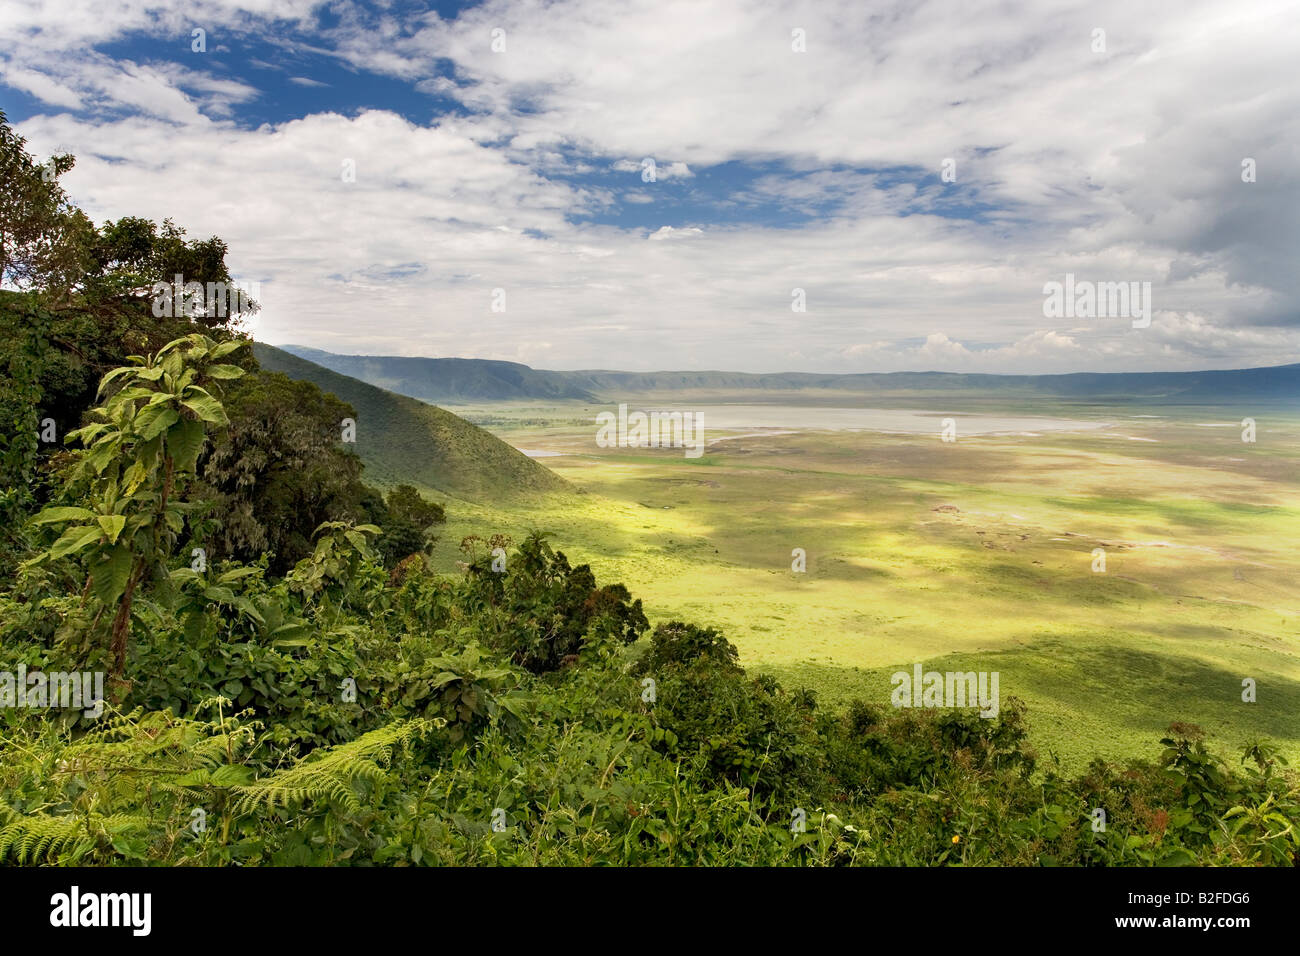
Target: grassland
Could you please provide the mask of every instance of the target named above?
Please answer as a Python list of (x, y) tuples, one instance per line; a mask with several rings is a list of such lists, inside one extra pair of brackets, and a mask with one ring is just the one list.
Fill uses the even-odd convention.
[(365, 463), (367, 481), (386, 486), (409, 480), (440, 494), (491, 500), (565, 491), (564, 481), (485, 431), (467, 424), (463, 419), (443, 409), (334, 372), (276, 348), (258, 343), (254, 349), (262, 368), (314, 383), (322, 389), (351, 405), (356, 414), (353, 448)]
[[(447, 500), (449, 520), (436, 560), (449, 569), (457, 559), (456, 544), (466, 534), (545, 528), (573, 559), (591, 563), (601, 580), (623, 580), (644, 601), (652, 621), (683, 618), (720, 627), (740, 649), (745, 665), (818, 690), (822, 700), (888, 700), (889, 674), (919, 661), (928, 669), (999, 670), (1002, 696), (1018, 695), (1030, 705), (1036, 746), (1076, 771), (1092, 756), (1148, 755), (1171, 720), (1198, 722), (1225, 748), (1261, 735), (1280, 741), (1289, 758), (1300, 759), (1300, 541), (1300, 416), (1293, 411), (1211, 408), (1105, 407), (1083, 404), (997, 409), (1102, 422), (1109, 427), (1091, 431), (965, 437), (947, 444), (934, 435), (815, 431), (729, 438), (694, 460), (667, 450), (596, 448), (592, 407), (574, 403), (460, 406), (453, 409), (521, 448), (562, 453), (541, 460), (579, 491), (529, 503)], [(1258, 420), (1257, 442), (1242, 443), (1240, 421), (1247, 414)], [(1242, 679), (1257, 681), (1258, 702), (1242, 703)], [(790, 570), (795, 547), (807, 551), (807, 573)], [(1106, 572), (1092, 571), (1096, 548), (1106, 550)]]

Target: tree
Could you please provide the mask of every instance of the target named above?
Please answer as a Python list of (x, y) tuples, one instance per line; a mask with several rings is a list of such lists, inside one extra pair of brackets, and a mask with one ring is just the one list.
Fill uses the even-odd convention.
[(200, 474), (215, 500), (211, 538), (214, 554), (246, 561), (256, 560), (263, 552), (269, 553), (272, 573), (283, 574), (313, 551), (312, 530), (329, 521), (378, 521), (365, 505), (367, 487), (361, 482), (362, 461), (340, 444), (339, 422), (357, 413), (348, 405), (310, 383), (292, 380), (283, 374), (260, 371), (247, 376), (229, 390), (225, 403), (231, 423), (200, 462)]
[(193, 478), (208, 426), (225, 426), (229, 422), (216, 394), (219, 381), (236, 379), (245, 374), (240, 367), (219, 362), (245, 344), (242, 340), (221, 344), (196, 333), (169, 343), (152, 356), (131, 356), (132, 365), (113, 370), (101, 381), (100, 394), (116, 384), (117, 390), (90, 415), (95, 422), (67, 436), (84, 444), (68, 471), (65, 490), (70, 498), (81, 492), (82, 505), (46, 507), (34, 520), (33, 524), (62, 526), (62, 536), (29, 563), (36, 564), (81, 555), (88, 572), (82, 600), (92, 593), (100, 605), (92, 630), (108, 615), (108, 644), (114, 679), (120, 681), (125, 671), (132, 603), (137, 589), (150, 569), (164, 572), (191, 510), (180, 493), (187, 478)]
[(386, 503), (390, 515), (409, 521), (421, 529), (426, 529), (432, 525), (444, 523), (446, 519), (443, 507), (439, 504), (425, 500), (414, 486), (407, 484), (400, 484), (393, 488), (387, 496)]
[[(246, 294), (235, 289), (225, 259), (228, 245), (215, 235), (205, 240), (186, 239), (186, 230), (167, 218), (161, 225), (139, 217), (125, 217), (104, 223), (93, 235), (87, 253), (87, 266), (84, 283), (88, 298), (131, 304), (138, 313), (146, 312), (153, 318), (191, 320), (206, 329), (222, 327), (246, 313), (256, 312), (260, 306)], [(160, 284), (168, 289), (164, 296), (158, 293)], [(203, 290), (184, 291), (191, 284)], [(174, 288), (178, 275), (181, 279), (181, 288)], [(209, 291), (219, 293), (213, 299)]]
[(156, 352), (166, 344), (198, 330), (223, 333), (244, 314), (258, 310), (258, 304), (245, 296), (225, 297), (220, 304), (205, 300), (197, 311), (184, 302), (169, 315), (154, 315), (153, 296), (156, 283), (172, 283), (178, 273), (186, 281), (230, 285), (225, 243), (217, 237), (193, 241), (169, 219), (161, 225), (131, 216), (96, 227), (70, 200), (58, 179), (76, 164), (72, 155), (59, 155), (42, 164), (34, 158), (0, 111), (0, 278), (22, 292), (0, 290), (0, 369), (9, 368), (9, 377), (0, 376), (0, 478), (10, 485), (24, 484), (30, 497), (35, 466), (56, 448), (31, 441), (39, 420), (50, 418), (59, 437), (78, 427), (86, 410), (96, 401), (96, 386), (103, 374), (126, 363), (129, 355)]
[(378, 545), (380, 553), (384, 556), (386, 566), (392, 567), (406, 557), (425, 552), (438, 538), (429, 530), (436, 524), (446, 523), (444, 508), (439, 504), (425, 500), (414, 486), (403, 484), (395, 487), (389, 492), (385, 506), (385, 515), (378, 520), (385, 532)]
[(74, 156), (63, 154), (52, 157), (48, 163), (40, 164), (25, 150), (26, 141), (13, 130), (0, 109), (0, 281), (6, 280), (21, 288), (39, 288), (59, 296), (66, 296), (83, 274), (86, 261), (86, 240), (92, 229), (89, 219), (74, 206), (57, 179), (75, 166)]

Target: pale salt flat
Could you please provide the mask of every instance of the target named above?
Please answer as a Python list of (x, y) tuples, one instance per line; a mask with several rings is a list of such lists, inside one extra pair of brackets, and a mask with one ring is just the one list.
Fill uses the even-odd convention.
[(955, 419), (958, 438), (964, 435), (1040, 433), (1051, 431), (1090, 431), (1110, 427), (1109, 423), (1034, 416), (1005, 416), (898, 409), (846, 408), (805, 406), (728, 404), (724, 405), (685, 405), (657, 406), (643, 410), (665, 412), (693, 412), (701, 416), (706, 432), (768, 429), (858, 430), (910, 434), (940, 434), (944, 417)]

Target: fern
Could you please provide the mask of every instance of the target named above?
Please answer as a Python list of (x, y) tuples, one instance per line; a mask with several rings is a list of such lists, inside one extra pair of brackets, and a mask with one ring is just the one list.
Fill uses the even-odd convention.
[(39, 814), (20, 815), (9, 812), (7, 824), (0, 830), (0, 863), (11, 858), (18, 864), (51, 863), (74, 863), (112, 838), (130, 832), (147, 830), (148, 822), (145, 818), (126, 814), (101, 815), (93, 813), (88, 820), (79, 816)]
[(163, 776), (162, 784), (165, 788), (167, 775), (176, 777), (200, 770), (213, 770), (248, 749), (255, 739), (253, 725), (237, 726), (228, 717), (229, 729), (221, 722), (206, 722), (173, 717), (169, 712), (143, 713), (138, 709), (130, 713), (110, 718), (106, 726), (93, 730), (78, 742), (63, 748), (60, 771), (71, 773), (147, 774)]
[[(256, 744), (255, 724), (239, 724), (238, 715), (209, 722), (174, 717), (170, 712), (146, 712), (138, 708), (128, 713), (108, 713), (100, 725), (73, 743), (66, 743), (66, 735), (41, 728), (38, 736), (21, 740), (13, 736), (0, 737), (0, 764), (6, 789), (13, 790), (41, 780), (45, 799), (38, 810), (19, 803), (21, 810), (0, 802), (0, 863), (11, 861), (18, 864), (75, 863), (96, 851), (132, 858), (164, 836), (159, 827), (179, 802), (200, 803), (218, 788), (228, 791), (252, 778), (252, 770), (237, 761)], [(141, 805), (141, 794), (151, 794)]]
[(77, 857), (94, 848), (95, 840), (87, 831), (84, 820), (76, 817), (36, 814), (17, 817), (0, 831), (0, 862), (12, 857), (17, 864), (34, 863), (43, 859), (47, 861), (66, 851)]
[(433, 730), (434, 722), (423, 719), (411, 719), (390, 724), (368, 733), (353, 741), (324, 750), (318, 750), (292, 767), (246, 785), (233, 788), (240, 797), (235, 809), (239, 814), (250, 813), (262, 805), (267, 808), (297, 806), (311, 800), (326, 800), (354, 813), (362, 810), (354, 785), (359, 781), (381, 779), (389, 765), (395, 749), (407, 747)]

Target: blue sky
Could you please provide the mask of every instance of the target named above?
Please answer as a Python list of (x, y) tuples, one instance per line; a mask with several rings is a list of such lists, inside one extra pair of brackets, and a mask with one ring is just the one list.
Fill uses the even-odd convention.
[[(234, 271), (259, 289), (258, 338), (347, 352), (504, 358), (552, 368), (874, 371), (934, 369), (1005, 372), (1242, 367), (1300, 360), (1297, 302), (1300, 95), (1290, 78), (1300, 42), (1294, 3), (1062, 3), (660, 2), (315, 3), (310, 0), (126, 0), (107, 8), (92, 0), (8, 0), (0, 28), (0, 105), (38, 153), (69, 148), (79, 159), (64, 184), (93, 217), (170, 216), (197, 235), (222, 235)], [(1079, 282), (1152, 284), (1148, 325), (1119, 314), (1049, 319), (1043, 288), (1071, 273)], [(204, 29), (204, 51), (192, 50), (194, 29)]]

